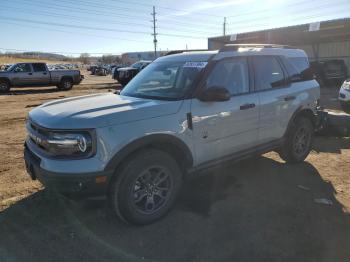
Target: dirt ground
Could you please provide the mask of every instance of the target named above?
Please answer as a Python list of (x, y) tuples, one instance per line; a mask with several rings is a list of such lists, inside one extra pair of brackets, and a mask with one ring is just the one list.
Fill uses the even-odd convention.
[[(293, 165), (285, 164), (275, 152), (234, 164), (227, 164), (199, 178), (187, 182), (174, 209), (167, 217), (149, 226), (137, 227), (123, 224), (110, 212), (104, 199), (93, 199), (74, 201), (46, 190), (37, 182), (32, 181), (25, 172), (22, 153), (25, 136), (25, 117), (32, 108), (50, 100), (91, 93), (113, 91), (119, 86), (108, 77), (87, 76), (85, 81), (70, 91), (59, 92), (54, 88), (36, 88), (14, 89), (8, 94), (0, 96), (0, 261), (142, 261), (146, 260), (169, 261), (350, 261), (350, 138), (316, 137), (313, 151), (304, 163)], [(340, 110), (336, 99), (337, 91), (323, 90), (322, 104), (333, 110)], [(331, 200), (331, 204), (316, 203), (320, 199)]]

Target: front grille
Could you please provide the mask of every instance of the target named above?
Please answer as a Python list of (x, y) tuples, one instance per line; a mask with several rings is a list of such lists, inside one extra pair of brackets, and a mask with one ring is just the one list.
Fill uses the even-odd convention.
[(44, 150), (46, 150), (45, 144), (46, 146), (49, 134), (48, 131), (37, 125), (30, 120), (28, 120), (27, 127), (28, 136), (32, 142), (40, 148)]

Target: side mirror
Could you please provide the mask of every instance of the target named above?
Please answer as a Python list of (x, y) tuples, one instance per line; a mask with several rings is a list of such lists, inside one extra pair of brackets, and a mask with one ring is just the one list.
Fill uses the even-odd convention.
[(226, 101), (230, 100), (231, 96), (228, 90), (225, 88), (217, 86), (213, 86), (205, 89), (198, 95), (198, 99), (205, 102), (215, 102)]
[(301, 77), (304, 81), (307, 80), (313, 80), (315, 79), (315, 75), (312, 69), (310, 68), (307, 69), (301, 72)]

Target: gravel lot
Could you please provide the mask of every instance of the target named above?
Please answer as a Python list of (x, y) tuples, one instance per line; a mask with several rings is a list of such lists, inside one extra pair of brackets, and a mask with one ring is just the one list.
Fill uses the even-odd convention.
[[(25, 135), (25, 118), (29, 110), (49, 100), (91, 93), (112, 91), (119, 87), (108, 77), (89, 76), (86, 72), (86, 81), (67, 92), (59, 92), (54, 88), (33, 88), (13, 89), (10, 94), (0, 96), (0, 261), (142, 261), (147, 260), (172, 261), (350, 261), (350, 138), (322, 137), (316, 138), (313, 151), (304, 163), (296, 165), (286, 165), (275, 152), (234, 164), (227, 164), (201, 177), (187, 182), (174, 210), (164, 219), (152, 225), (141, 227), (130, 226), (120, 223), (109, 210), (105, 199), (95, 199), (74, 201), (45, 190), (38, 182), (33, 182), (25, 172), (22, 154)], [(321, 103), (337, 111), (336, 92), (327, 89)], [(332, 200), (331, 204), (316, 203), (320, 199)]]

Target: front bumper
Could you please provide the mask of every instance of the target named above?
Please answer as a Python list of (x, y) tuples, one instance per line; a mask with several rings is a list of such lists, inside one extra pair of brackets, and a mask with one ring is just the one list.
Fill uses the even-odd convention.
[(24, 153), (25, 165), (28, 173), (33, 180), (39, 180), (46, 188), (55, 190), (61, 193), (66, 194), (89, 196), (93, 196), (104, 195), (107, 193), (108, 187), (109, 182), (112, 176), (112, 171), (105, 171), (90, 173), (86, 173), (72, 174), (52, 172), (45, 170), (40, 166), (41, 160), (38, 156), (31, 152), (25, 144)]

